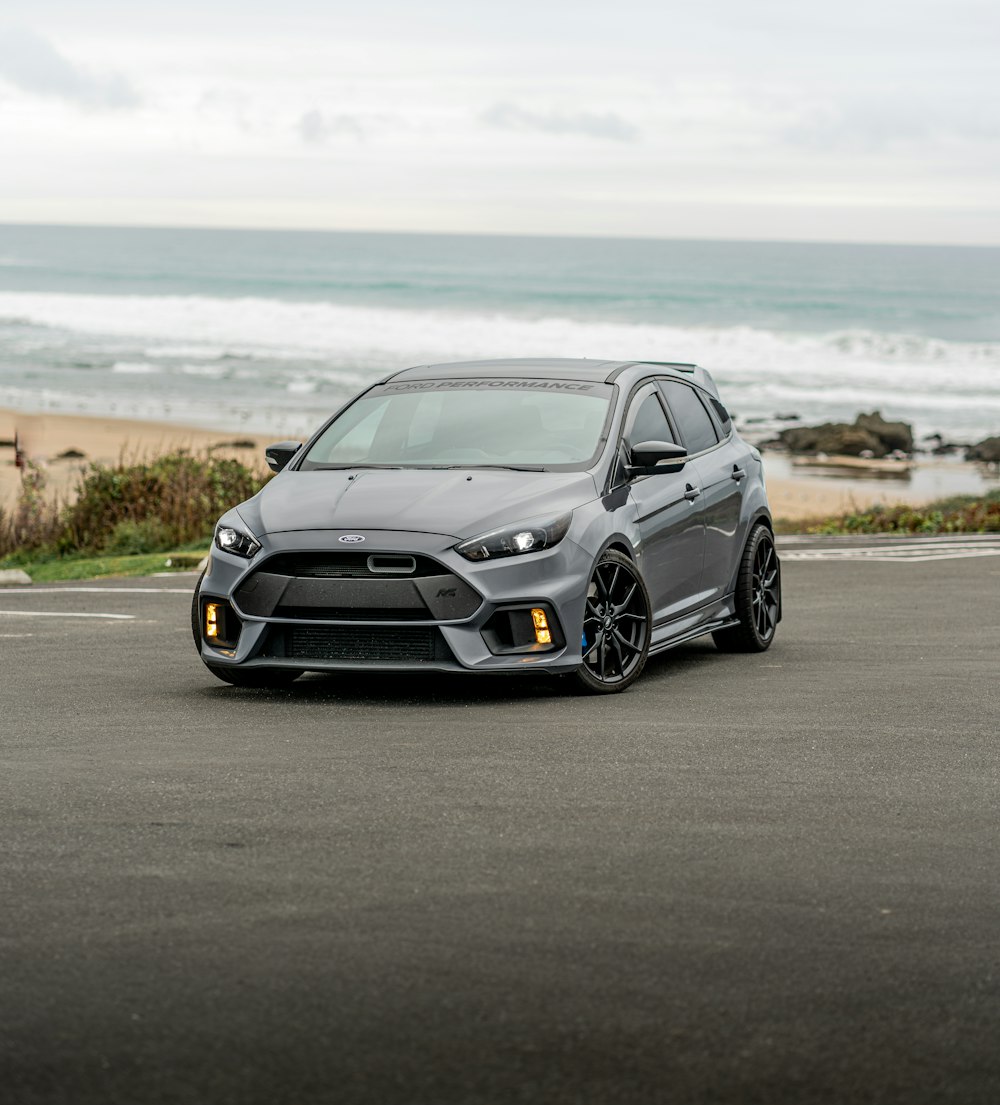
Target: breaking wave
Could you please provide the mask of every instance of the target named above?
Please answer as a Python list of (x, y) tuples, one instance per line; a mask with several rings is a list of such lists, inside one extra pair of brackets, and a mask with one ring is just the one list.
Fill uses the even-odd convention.
[[(20, 366), (52, 394), (74, 393), (83, 384), (78, 364), (106, 363), (110, 392), (137, 376), (132, 386), (147, 388), (147, 406), (156, 404), (155, 379), (172, 390), (171, 417), (186, 417), (189, 409), (239, 380), (243, 408), (270, 402), (285, 410), (292, 404), (311, 418), (384, 372), (419, 363), (481, 358), (543, 356), (696, 361), (714, 373), (732, 407), (743, 415), (763, 415), (788, 408), (805, 418), (848, 416), (865, 407), (919, 422), (922, 428), (994, 432), (1000, 420), (1000, 342), (964, 342), (868, 330), (804, 333), (748, 327), (693, 327), (565, 317), (532, 318), (510, 313), (430, 310), (255, 298), (0, 292), (0, 383)], [(235, 422), (236, 400), (231, 396), (218, 415)]]

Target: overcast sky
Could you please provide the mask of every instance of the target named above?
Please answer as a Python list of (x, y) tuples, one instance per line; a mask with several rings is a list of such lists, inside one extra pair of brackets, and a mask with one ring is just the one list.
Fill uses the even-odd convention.
[(672, 4), (623, 0), (442, 0), (291, 0), (238, 4), (223, 0), (7, 0), (0, 9), (0, 221), (305, 227), (648, 236), (1000, 243), (1000, 4), (993, 0), (714, 0)]

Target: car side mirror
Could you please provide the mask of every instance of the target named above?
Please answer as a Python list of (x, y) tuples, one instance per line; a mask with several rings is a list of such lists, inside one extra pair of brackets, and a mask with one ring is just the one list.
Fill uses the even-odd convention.
[(302, 446), (302, 442), (284, 441), (266, 447), (265, 452), (266, 463), (273, 472), (277, 473), (283, 470)]
[(681, 445), (653, 440), (638, 443), (629, 447), (631, 464), (628, 468), (628, 476), (673, 473), (681, 471), (687, 461), (687, 449)]

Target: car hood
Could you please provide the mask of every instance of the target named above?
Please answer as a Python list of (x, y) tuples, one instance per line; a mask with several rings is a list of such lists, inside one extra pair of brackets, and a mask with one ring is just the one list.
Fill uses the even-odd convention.
[(494, 470), (358, 469), (350, 470), (288, 471), (271, 480), (257, 496), (238, 507), (241, 515), (256, 535), (308, 530), (386, 530), (434, 533), (460, 539), (469, 538), (503, 525), (546, 514), (560, 514), (595, 498), (598, 491), (589, 472), (545, 473)]

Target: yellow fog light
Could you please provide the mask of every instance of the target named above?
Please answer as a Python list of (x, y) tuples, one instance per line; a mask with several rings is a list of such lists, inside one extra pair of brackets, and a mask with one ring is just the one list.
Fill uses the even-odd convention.
[(213, 603), (207, 603), (205, 607), (205, 634), (207, 638), (217, 638), (219, 634), (219, 604)]
[(532, 608), (531, 615), (537, 643), (547, 645), (552, 643), (552, 636), (548, 624), (547, 617), (545, 611), (539, 608)]

